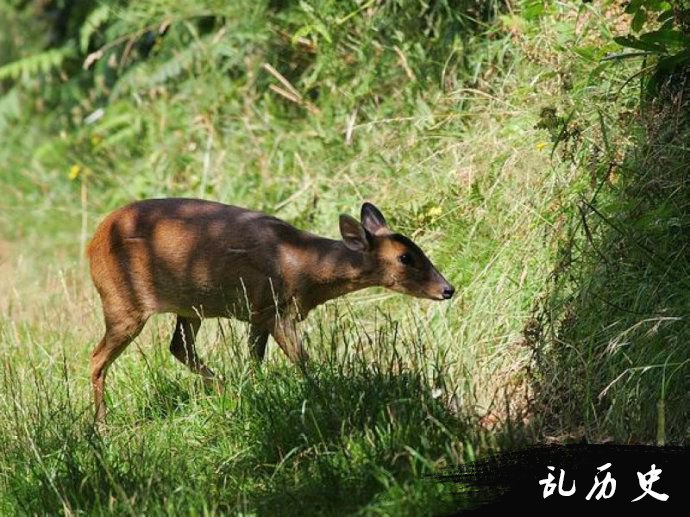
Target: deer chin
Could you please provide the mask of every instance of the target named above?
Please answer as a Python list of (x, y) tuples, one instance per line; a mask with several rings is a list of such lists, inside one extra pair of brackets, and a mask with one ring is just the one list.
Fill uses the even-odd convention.
[(442, 301), (444, 300), (442, 294), (427, 292), (423, 292), (414, 290), (406, 289), (404, 286), (395, 285), (388, 288), (398, 293), (406, 295), (425, 300)]
[(446, 301), (450, 298), (446, 296), (445, 296), (443, 292), (439, 292), (436, 291), (427, 293), (421, 294), (416, 296), (423, 299), (427, 299), (435, 301)]

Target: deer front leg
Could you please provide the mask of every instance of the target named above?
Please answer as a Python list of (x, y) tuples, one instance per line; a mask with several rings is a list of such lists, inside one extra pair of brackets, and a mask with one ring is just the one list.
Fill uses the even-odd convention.
[(249, 338), (250, 354), (253, 360), (255, 360), (258, 364), (262, 362), (265, 355), (266, 348), (269, 332), (262, 329), (255, 324), (252, 324), (250, 328)]
[(308, 355), (304, 350), (296, 326), (296, 322), (294, 318), (285, 316), (284, 317), (276, 316), (275, 322), (272, 329), (271, 334), (283, 351), (294, 364), (303, 365), (308, 359)]

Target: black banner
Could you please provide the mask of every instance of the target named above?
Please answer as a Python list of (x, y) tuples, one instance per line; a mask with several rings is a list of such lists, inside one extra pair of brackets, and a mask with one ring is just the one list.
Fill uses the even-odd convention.
[(526, 507), (551, 511), (563, 509), (590, 510), (619, 508), (628, 510), (663, 511), (687, 509), (690, 498), (690, 448), (673, 447), (601, 445), (567, 445), (563, 446), (538, 446), (488, 457), (433, 477), (437, 482), (454, 484), (454, 494), (458, 513), (471, 511), (482, 512), (501, 510), (513, 510)]

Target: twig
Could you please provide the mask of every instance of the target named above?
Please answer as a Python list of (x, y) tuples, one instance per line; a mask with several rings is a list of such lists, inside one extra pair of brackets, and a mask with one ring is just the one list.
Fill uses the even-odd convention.
[(352, 143), (352, 137), (355, 125), (358, 110), (359, 109), (355, 108), (352, 113), (348, 116), (345, 134), (345, 142), (349, 147)]
[(305, 100), (298, 90), (278, 71), (268, 63), (265, 63), (261, 66), (280, 82), (285, 88), (285, 90), (275, 85), (270, 85), (270, 89), (275, 92), (294, 103), (305, 108), (312, 114), (318, 114), (319, 112), (318, 108), (311, 103)]
[(401, 64), (408, 78), (412, 81), (416, 80), (416, 76), (409, 66), (408, 62), (405, 55), (400, 48), (396, 45), (394, 46), (394, 50), (400, 59)]
[(268, 63), (265, 63), (261, 66), (272, 75), (285, 86), (286, 89), (295, 97), (301, 101), (303, 96), (294, 87), (284, 76)]
[[(580, 213), (581, 219), (586, 236), (588, 241), (599, 257), (609, 266), (609, 262), (605, 255), (598, 249), (594, 242), (593, 237), (586, 220), (586, 216), (585, 211), (582, 205), (583, 204), (578, 205), (578, 209)], [(584, 204), (588, 204), (586, 201), (582, 203)]]

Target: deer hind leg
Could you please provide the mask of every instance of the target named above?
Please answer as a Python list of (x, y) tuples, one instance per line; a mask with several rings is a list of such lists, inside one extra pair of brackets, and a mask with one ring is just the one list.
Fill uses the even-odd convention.
[(96, 422), (101, 423), (105, 422), (106, 408), (104, 399), (105, 379), (108, 368), (141, 331), (147, 318), (135, 311), (131, 311), (117, 319), (111, 318), (106, 314), (106, 328), (105, 335), (91, 354), (91, 380), (94, 393), (94, 400), (96, 412)]
[(215, 386), (221, 392), (220, 385), (214, 384), (213, 380), (215, 376), (214, 372), (206, 366), (197, 354), (195, 344), (196, 336), (201, 324), (201, 319), (192, 317), (184, 317), (178, 315), (175, 329), (170, 344), (170, 350), (174, 357), (187, 366), (193, 372), (203, 377), (205, 384), (211, 387)]

